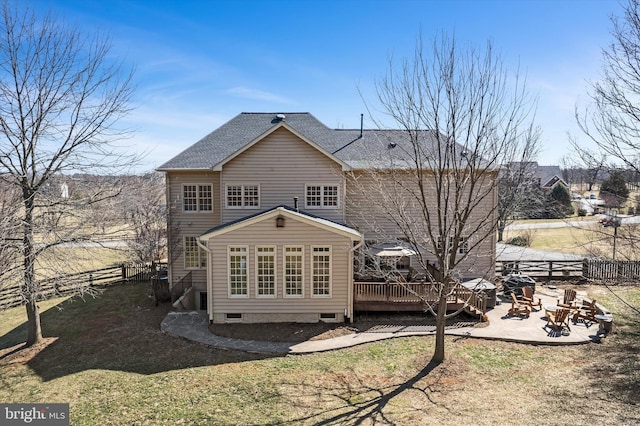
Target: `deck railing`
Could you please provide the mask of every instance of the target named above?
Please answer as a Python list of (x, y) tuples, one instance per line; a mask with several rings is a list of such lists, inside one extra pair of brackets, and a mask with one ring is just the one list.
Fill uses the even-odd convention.
[[(400, 282), (354, 282), (354, 303), (363, 306), (369, 304), (378, 306), (382, 303), (397, 307), (403, 304), (434, 304), (439, 298), (440, 283), (422, 282), (398, 283)], [(450, 288), (443, 290), (447, 292), (447, 304), (456, 309), (466, 304), (485, 314), (487, 307), (487, 294), (463, 287), (457, 283), (453, 283)]]

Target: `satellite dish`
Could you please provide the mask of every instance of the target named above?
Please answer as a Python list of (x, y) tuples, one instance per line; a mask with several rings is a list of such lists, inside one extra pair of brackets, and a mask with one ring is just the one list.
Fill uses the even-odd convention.
[(279, 113), (277, 115), (276, 113), (276, 118), (280, 120), (284, 120), (286, 118), (285, 114)]

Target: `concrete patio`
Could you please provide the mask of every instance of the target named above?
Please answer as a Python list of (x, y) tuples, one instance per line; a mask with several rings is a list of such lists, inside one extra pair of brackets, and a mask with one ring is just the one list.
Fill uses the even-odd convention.
[[(306, 341), (299, 343), (291, 343), (241, 340), (218, 336), (211, 334), (208, 328), (208, 319), (205, 314), (196, 312), (170, 312), (161, 324), (161, 329), (168, 334), (194, 341), (213, 347), (260, 353), (289, 354), (302, 354), (340, 349), (380, 340), (417, 335), (427, 335), (434, 334), (434, 326), (387, 327), (383, 330), (368, 331), (327, 339)], [(506, 300), (487, 312), (488, 323), (483, 323), (473, 326), (446, 329), (446, 334), (469, 337), (517, 342), (531, 344), (554, 345), (564, 345), (583, 344), (598, 340), (599, 323), (589, 324), (581, 321), (576, 324), (570, 323), (570, 333), (565, 335), (545, 326), (547, 323), (544, 306), (556, 306), (558, 299), (562, 299), (562, 290), (538, 285), (535, 297), (541, 299), (543, 308), (538, 311), (532, 311), (529, 318), (505, 316), (512, 304)], [(578, 300), (586, 296), (578, 291)]]

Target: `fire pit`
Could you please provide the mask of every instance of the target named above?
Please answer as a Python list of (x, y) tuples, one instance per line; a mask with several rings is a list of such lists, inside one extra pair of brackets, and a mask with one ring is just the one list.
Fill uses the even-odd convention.
[(513, 274), (508, 276), (506, 280), (502, 283), (504, 295), (509, 296), (513, 292), (518, 296), (522, 295), (522, 287), (528, 286), (532, 288), (535, 293), (536, 282), (532, 278), (527, 275), (517, 274)]

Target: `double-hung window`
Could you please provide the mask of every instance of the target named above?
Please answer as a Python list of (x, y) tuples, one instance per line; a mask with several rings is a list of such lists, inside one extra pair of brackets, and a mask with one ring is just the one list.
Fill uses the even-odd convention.
[(206, 253), (197, 243), (197, 236), (184, 236), (184, 251), (185, 269), (201, 269), (206, 267)]
[(276, 293), (275, 275), (276, 271), (275, 251), (275, 247), (256, 247), (256, 293), (257, 297), (275, 297)]
[(299, 246), (291, 247), (284, 246), (284, 296), (287, 297), (303, 297), (304, 273), (304, 267), (303, 269), (304, 260), (303, 247)]
[(331, 247), (312, 247), (312, 296), (317, 297), (331, 297)]
[(338, 185), (306, 185), (305, 194), (305, 208), (337, 208), (339, 205), (338, 199), (339, 199)]
[(247, 247), (242, 246), (240, 247), (228, 247), (228, 261), (229, 283), (229, 293), (230, 297), (248, 297), (248, 251)]
[[(458, 245), (457, 254), (466, 254), (469, 250), (469, 241), (468, 237), (460, 237), (458, 241)], [(448, 237), (448, 250), (452, 250), (454, 243), (454, 237)], [(443, 250), (441, 237), (438, 237), (437, 242), (437, 250)]]
[(227, 208), (260, 208), (260, 196), (259, 185), (226, 185), (226, 204)]
[(183, 212), (211, 212), (213, 208), (212, 185), (208, 184), (185, 184), (183, 187)]

